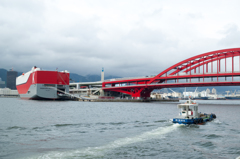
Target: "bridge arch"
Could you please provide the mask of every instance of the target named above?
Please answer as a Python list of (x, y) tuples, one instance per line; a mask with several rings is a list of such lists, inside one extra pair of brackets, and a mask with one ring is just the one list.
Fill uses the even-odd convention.
[[(240, 48), (232, 48), (230, 49), (226, 49), (209, 52), (194, 56), (180, 62), (168, 68), (157, 75), (149, 81), (148, 80), (148, 84), (155, 82), (160, 82), (158, 79), (161, 77), (174, 76), (178, 76), (180, 72), (185, 73), (190, 73), (190, 76), (193, 69), (195, 74), (196, 73), (196, 69), (199, 68), (199, 74), (201, 65), (203, 68), (202, 72), (204, 75), (204, 70), (206, 71), (205, 73), (209, 73), (208, 66), (209, 63), (211, 63), (211, 71), (213, 74), (213, 62), (217, 61), (217, 73), (219, 73), (221, 67), (220, 60), (225, 59), (225, 73), (226, 71), (226, 59), (228, 58), (232, 58), (232, 72), (234, 72), (234, 62), (233, 58), (237, 56), (239, 56), (240, 57)], [(240, 69), (240, 58), (239, 59), (239, 71)], [(205, 70), (204, 68), (205, 65)]]
[[(176, 87), (186, 87), (217, 86), (223, 86), (240, 85), (240, 81), (234, 81), (233, 77), (238, 76), (240, 77), (240, 48), (232, 48), (230, 49), (226, 49), (209, 52), (194, 56), (180, 62), (168, 68), (157, 75), (153, 77), (149, 77), (129, 79), (118, 79), (110, 81), (104, 81), (102, 85), (104, 91), (112, 91), (124, 93), (131, 95), (133, 97), (149, 97), (152, 90), (156, 89)], [(239, 56), (239, 61), (238, 63), (239, 67), (238, 71), (234, 70), (235, 66), (234, 61), (234, 57)], [(227, 59), (231, 58), (231, 71), (227, 73)], [(216, 77), (218, 81), (204, 81), (204, 78), (214, 78)], [(196, 78), (202, 78), (203, 80), (195, 83), (190, 80)], [(223, 60), (225, 63), (225, 71), (221, 71), (221, 63)], [(218, 78), (220, 77), (225, 77), (225, 80), (226, 81), (219, 81)], [(179, 79), (186, 79), (186, 83), (179, 82)], [(175, 80), (175, 83), (167, 83), (168, 80)], [(232, 77), (232, 81), (227, 81), (226, 77)], [(198, 68), (198, 73), (196, 72)], [(211, 70), (208, 69), (211, 68)]]

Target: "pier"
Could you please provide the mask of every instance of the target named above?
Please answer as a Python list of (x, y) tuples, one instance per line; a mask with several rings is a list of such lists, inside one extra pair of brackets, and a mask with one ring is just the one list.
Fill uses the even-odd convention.
[(83, 99), (75, 98), (71, 100), (77, 101), (92, 102), (179, 102), (179, 100), (165, 99)]

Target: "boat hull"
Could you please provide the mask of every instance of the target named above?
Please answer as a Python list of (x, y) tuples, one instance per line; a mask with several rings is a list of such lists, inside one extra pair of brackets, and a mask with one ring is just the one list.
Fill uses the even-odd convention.
[(195, 124), (203, 124), (209, 121), (211, 121), (216, 118), (216, 115), (214, 114), (204, 114), (204, 117), (202, 117), (191, 119), (185, 118), (187, 119), (179, 118), (174, 118), (172, 122), (176, 124), (182, 124), (186, 125)]

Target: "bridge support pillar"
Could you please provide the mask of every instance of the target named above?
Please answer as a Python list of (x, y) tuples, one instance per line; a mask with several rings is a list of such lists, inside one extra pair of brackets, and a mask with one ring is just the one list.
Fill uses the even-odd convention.
[(105, 94), (104, 90), (101, 89), (100, 92), (100, 96), (105, 96)]
[(152, 89), (145, 88), (142, 92), (141, 90), (140, 97), (142, 97), (144, 99), (150, 98), (151, 92), (154, 90)]

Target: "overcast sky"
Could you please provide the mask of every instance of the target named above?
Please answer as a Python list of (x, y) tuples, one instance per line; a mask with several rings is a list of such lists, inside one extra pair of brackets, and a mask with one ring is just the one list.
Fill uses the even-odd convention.
[(114, 75), (124, 77), (131, 77), (157, 74), (174, 64), (192, 56), (211, 51), (222, 49), (240, 47), (240, 0), (200, 0), (133, 0), (0, 0), (0, 68), (8, 69), (13, 68), (18, 71), (26, 72), (30, 70), (32, 66), (37, 66), (44, 69), (55, 70), (68, 70), (73, 73), (77, 73), (81, 75), (94, 74), (100, 74), (102, 67), (104, 67), (106, 75)]

